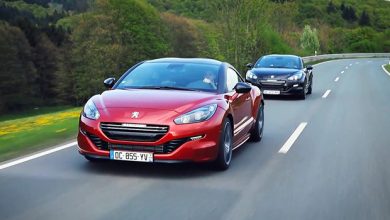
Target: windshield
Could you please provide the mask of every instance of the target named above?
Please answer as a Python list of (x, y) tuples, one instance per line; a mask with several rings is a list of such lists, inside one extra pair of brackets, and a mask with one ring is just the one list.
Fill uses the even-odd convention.
[(257, 68), (282, 68), (297, 69), (301, 69), (301, 64), (300, 59), (296, 57), (282, 56), (265, 56), (261, 58), (258, 61), (255, 66)]
[(215, 92), (218, 87), (219, 65), (209, 64), (185, 63), (169, 63), (165, 62), (159, 63), (150, 63), (146, 62), (137, 67), (118, 83), (117, 89), (129, 89), (133, 88), (142, 89), (167, 89), (190, 90), (197, 90), (209, 92)]

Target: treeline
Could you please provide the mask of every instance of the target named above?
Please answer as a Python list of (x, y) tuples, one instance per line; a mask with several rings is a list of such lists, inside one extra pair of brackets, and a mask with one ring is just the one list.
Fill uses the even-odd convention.
[(32, 12), (18, 9), (10, 6), (4, 2), (0, 2), (0, 63), (0, 92), (2, 96), (0, 103), (0, 112), (7, 112), (44, 105), (54, 105), (62, 102), (58, 99), (60, 90), (57, 79), (60, 73), (62, 47), (67, 39), (67, 33), (61, 28), (55, 27), (55, 23), (63, 16), (58, 12), (46, 17), (36, 17)]
[[(207, 57), (223, 60), (233, 64), (241, 70), (245, 69), (244, 64), (255, 60), (261, 55), (271, 53), (294, 53), (302, 55), (335, 52), (389, 52), (388, 23), (382, 21), (387, 17), (375, 9), (380, 15), (374, 15), (368, 6), (365, 10), (356, 8), (351, 4), (325, 0), (312, 1), (276, 0), (97, 0), (44, 0), (0, 1), (0, 92), (2, 96), (0, 103), (0, 113), (50, 105), (81, 105), (92, 95), (103, 91), (102, 80), (110, 76), (118, 77), (131, 66), (143, 60), (167, 56), (184, 57)], [(347, 15), (353, 9), (357, 20), (350, 19)]]
[(372, 0), (305, 0), (307, 1), (300, 0), (289, 4), (296, 7), (296, 14), (294, 23), (300, 26), (309, 24), (317, 29), (320, 42), (320, 47), (319, 49), (321, 53), (365, 52), (390, 52), (390, 14), (389, 12), (390, 2), (386, 1)]

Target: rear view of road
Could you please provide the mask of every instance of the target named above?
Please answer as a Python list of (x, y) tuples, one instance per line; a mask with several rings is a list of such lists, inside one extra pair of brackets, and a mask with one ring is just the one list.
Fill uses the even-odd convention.
[(383, 72), (381, 66), (389, 60), (380, 58), (331, 61), (315, 66), (313, 93), (304, 100), (285, 98), (270, 98), (266, 99), (264, 139), (259, 143), (248, 143), (236, 151), (230, 169), (224, 172), (210, 171), (208, 167), (189, 164), (177, 165), (110, 162), (91, 164), (78, 155), (75, 147), (69, 148), (13, 166), (0, 170), (0, 219), (184, 219), (368, 219), (390, 219), (390, 76)]

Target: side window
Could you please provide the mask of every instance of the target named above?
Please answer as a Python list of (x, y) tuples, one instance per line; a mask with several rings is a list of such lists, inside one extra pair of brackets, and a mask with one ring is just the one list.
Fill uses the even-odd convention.
[(237, 73), (237, 72), (230, 68), (228, 68), (227, 71), (227, 78), (226, 76), (227, 83), (227, 87), (228, 91), (232, 91), (237, 83), (240, 82), (242, 82), (242, 80)]

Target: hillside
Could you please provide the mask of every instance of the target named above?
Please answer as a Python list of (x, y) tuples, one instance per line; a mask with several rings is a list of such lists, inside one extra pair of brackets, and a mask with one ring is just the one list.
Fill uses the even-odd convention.
[(102, 91), (102, 80), (109, 76), (119, 77), (129, 67), (142, 60), (167, 56), (190, 57), (208, 57), (228, 61), (243, 71), (245, 63), (253, 61), (263, 54), (274, 53), (295, 53), (301, 55), (309, 55), (315, 53), (370, 52), (390, 52), (390, 2), (375, 0), (295, 0), (212, 0), (71, 0), (0, 0), (0, 73), (1, 87), (0, 113), (32, 108), (36, 106), (59, 105), (66, 104), (81, 105), (92, 95)]

